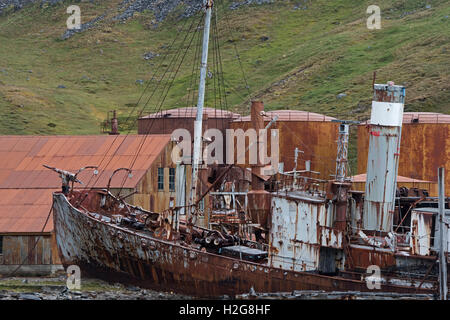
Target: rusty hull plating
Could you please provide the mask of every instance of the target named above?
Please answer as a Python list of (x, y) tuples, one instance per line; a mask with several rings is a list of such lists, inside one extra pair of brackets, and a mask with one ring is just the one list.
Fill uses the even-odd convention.
[[(115, 282), (120, 281), (154, 289), (172, 290), (200, 297), (215, 297), (247, 293), (252, 287), (259, 292), (269, 292), (301, 290), (350, 291), (368, 291), (365, 280), (355, 279), (282, 269), (265, 263), (256, 263), (228, 257), (206, 251), (199, 250), (196, 246), (188, 245), (184, 241), (168, 240), (157, 237), (157, 232), (139, 231), (122, 225), (117, 221), (117, 215), (107, 214), (107, 207), (115, 202), (113, 195), (98, 191), (91, 191), (85, 204), (90, 210), (78, 210), (71, 204), (84, 195), (76, 191), (68, 196), (71, 202), (61, 193), (53, 193), (54, 222), (59, 252), (64, 266), (75, 264), (80, 266), (83, 273)], [(382, 291), (432, 293), (430, 289), (423, 288), (419, 289), (387, 283), (382, 285)], [(115, 210), (126, 211), (130, 208), (139, 214), (153, 215), (136, 207), (122, 208), (116, 205)], [(105, 210), (100, 207), (100, 202), (106, 204)]]

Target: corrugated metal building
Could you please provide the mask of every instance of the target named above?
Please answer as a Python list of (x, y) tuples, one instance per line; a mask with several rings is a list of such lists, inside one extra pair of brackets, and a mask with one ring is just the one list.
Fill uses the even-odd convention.
[[(296, 110), (278, 110), (266, 112), (265, 125), (274, 117), (278, 115), (278, 120), (272, 125), (270, 129), (279, 129), (279, 137), (280, 157), (279, 161), (284, 163), (284, 171), (292, 171), (295, 165), (294, 158), (294, 151), (296, 147), (303, 152), (298, 157), (298, 163), (297, 170), (306, 170), (305, 161), (310, 160), (311, 164), (310, 170), (321, 173), (318, 175), (313, 175), (314, 178), (331, 179), (335, 172), (337, 151), (338, 127), (338, 123), (332, 122), (335, 118), (316, 113)], [(232, 129), (241, 129), (245, 131), (253, 126), (250, 120), (250, 116), (245, 116), (234, 120), (231, 124)], [(268, 138), (269, 149), (270, 151), (270, 138)]]
[[(450, 172), (450, 115), (437, 113), (421, 112), (404, 112), (403, 117), (398, 174), (402, 176), (409, 177), (416, 179), (437, 182), (437, 167), (445, 167), (446, 172)], [(365, 173), (367, 169), (367, 159), (369, 144), (369, 130), (366, 122), (358, 126), (358, 152), (357, 173)], [(446, 174), (446, 189), (450, 190), (450, 174)], [(435, 192), (430, 192), (431, 195), (436, 196)]]
[(132, 177), (128, 178), (126, 171), (120, 171), (111, 179), (111, 192), (116, 193), (123, 187), (121, 196), (136, 192), (126, 200), (143, 208), (158, 211), (168, 208), (170, 199), (175, 197), (175, 166), (172, 162), (171, 155), (173, 145), (169, 135), (133, 135), (131, 136), (0, 136), (0, 273), (8, 274), (24, 261), (24, 266), (20, 269), (20, 273), (45, 274), (51, 272), (60, 263), (53, 233), (53, 222), (51, 214), (44, 230), (43, 228), (52, 204), (52, 192), (61, 190), (61, 180), (56, 173), (43, 167), (43, 164), (73, 172), (85, 166), (92, 165), (99, 166), (99, 176), (94, 176), (92, 170), (83, 171), (77, 176), (85, 185), (75, 184), (76, 188), (92, 187), (97, 188), (106, 188), (109, 179), (114, 170), (123, 167), (132, 168)]

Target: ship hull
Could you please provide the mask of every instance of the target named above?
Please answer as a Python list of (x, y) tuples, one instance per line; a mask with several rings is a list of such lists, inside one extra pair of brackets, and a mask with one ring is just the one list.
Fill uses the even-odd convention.
[[(177, 292), (198, 297), (215, 298), (226, 295), (233, 296), (249, 292), (252, 288), (258, 292), (287, 292), (298, 290), (351, 291), (371, 291), (365, 281), (305, 272), (297, 272), (269, 267), (265, 264), (260, 264), (205, 252), (169, 241), (159, 239), (141, 232), (123, 228), (114, 224), (98, 220), (72, 206), (63, 193), (54, 193), (53, 198), (54, 225), (58, 249), (64, 267), (77, 264), (81, 270), (81, 275), (99, 278), (112, 282), (120, 282), (157, 290)], [(419, 288), (386, 284), (382, 284), (378, 291), (406, 293), (435, 293), (431, 288)]]

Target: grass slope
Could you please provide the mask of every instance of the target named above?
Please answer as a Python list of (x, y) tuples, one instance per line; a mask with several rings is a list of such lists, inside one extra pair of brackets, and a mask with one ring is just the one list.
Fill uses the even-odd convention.
[[(381, 0), (376, 3), (381, 7), (382, 27), (379, 31), (366, 28), (366, 10), (372, 1), (326, 0), (305, 1), (276, 1), (271, 4), (243, 7), (233, 11), (224, 11), (222, 5), (218, 3), (221, 53), (229, 108), (243, 113), (248, 112), (248, 97), (239, 63), (236, 58), (235, 45), (239, 52), (252, 97), (263, 99), (267, 109), (291, 108), (317, 112), (341, 118), (366, 119), (370, 112), (372, 73), (377, 70), (377, 82), (384, 83), (390, 80), (407, 87), (406, 111), (430, 111), (450, 113), (449, 71), (450, 61), (449, 29), (450, 2), (441, 0), (420, 1), (412, 0)], [(145, 12), (124, 23), (114, 22), (110, 18), (117, 14), (117, 6), (121, 0), (81, 2), (82, 22), (86, 22), (105, 12), (107, 17), (94, 28), (64, 41), (60, 39), (65, 30), (69, 2), (49, 7), (32, 6), (0, 17), (0, 134), (94, 134), (100, 132), (100, 124), (105, 118), (108, 110), (117, 109), (122, 120), (137, 115), (131, 111), (141, 110), (148, 99), (144, 114), (158, 109), (160, 97), (166, 95), (161, 89), (150, 99), (148, 94), (158, 81), (152, 81), (139, 106), (134, 108), (145, 86), (135, 82), (139, 79), (148, 80), (155, 71), (158, 78), (170, 64), (171, 59), (186, 48), (186, 42), (180, 50), (181, 41), (176, 42), (172, 50), (165, 49), (177, 35), (181, 39), (190, 23), (200, 18), (192, 17), (186, 21), (178, 19), (176, 11), (155, 28), (152, 13)], [(192, 76), (195, 45), (188, 51), (162, 109), (195, 104), (195, 88), (198, 80)], [(213, 85), (209, 84), (206, 105), (215, 106)], [(143, 54), (149, 51), (160, 53), (159, 57), (148, 60), (143, 59)], [(216, 73), (213, 67), (213, 51), (210, 55), (211, 70)], [(346, 93), (345, 98), (337, 99), (338, 93)], [(296, 5), (307, 10), (293, 10)], [(162, 81), (161, 86), (165, 85), (170, 81)]]

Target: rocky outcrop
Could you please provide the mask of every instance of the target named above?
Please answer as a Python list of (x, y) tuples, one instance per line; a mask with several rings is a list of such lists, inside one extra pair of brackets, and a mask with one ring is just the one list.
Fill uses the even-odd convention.
[(170, 1), (158, 0), (124, 0), (119, 6), (126, 9), (114, 18), (116, 20), (126, 20), (132, 17), (134, 13), (138, 12), (142, 12), (148, 10), (154, 13), (155, 18), (158, 22), (162, 21), (176, 8), (180, 5), (184, 7), (183, 14), (182, 12), (181, 17), (188, 17), (193, 15), (201, 9), (204, 0), (174, 0)]
[(40, 3), (41, 5), (48, 4), (53, 5), (65, 1), (63, 0), (0, 0), (0, 14), (9, 9), (11, 9), (15, 11), (19, 10), (28, 5), (32, 3)]
[[(124, 22), (133, 17), (134, 13), (143, 12), (147, 10), (153, 13), (155, 17), (155, 24), (162, 21), (172, 12), (176, 9), (180, 10), (179, 18), (189, 17), (195, 14), (202, 8), (204, 0), (123, 0), (117, 7), (118, 14), (111, 19), (114, 21)], [(46, 5), (54, 5), (62, 2), (65, 0), (0, 0), (0, 14), (9, 10), (17, 11), (30, 4), (38, 2), (41, 6)], [(67, 30), (60, 38), (66, 40), (75, 34), (89, 29), (93, 27), (99, 22), (105, 19), (105, 15), (101, 15), (81, 25), (80, 29)], [(230, 10), (236, 10), (242, 6), (251, 5), (259, 5), (274, 2), (274, 0), (244, 0), (232, 2), (229, 7)], [(76, 4), (77, 2), (88, 1), (94, 2), (99, 0), (76, 0), (69, 4)]]
[(237, 9), (242, 6), (251, 5), (258, 5), (270, 3), (272, 3), (276, 0), (246, 0), (244, 1), (238, 1), (234, 2), (230, 5), (230, 9), (233, 10)]
[[(116, 20), (125, 20), (131, 18), (135, 12), (143, 12), (144, 10), (148, 10), (154, 13), (157, 21), (163, 21), (167, 15), (180, 5), (182, 5), (184, 9), (181, 15), (183, 17), (189, 17), (196, 13), (202, 6), (203, 0), (123, 0), (118, 7), (122, 12), (115, 17)], [(63, 0), (0, 0), (0, 14), (8, 9), (19, 10), (32, 3), (36, 3), (54, 5), (65, 1)], [(254, 4), (259, 5), (273, 2), (276, 0), (243, 0), (232, 2), (229, 7), (232, 10), (238, 9), (239, 7)], [(74, 0), (72, 4), (84, 1), (82, 0)], [(93, 2), (94, 0), (84, 0)]]
[(98, 22), (102, 21), (105, 17), (105, 15), (101, 15), (86, 23), (81, 24), (80, 28), (78, 29), (67, 29), (66, 31), (61, 37), (62, 40), (66, 40), (71, 37), (76, 33), (85, 31), (95, 26)]

